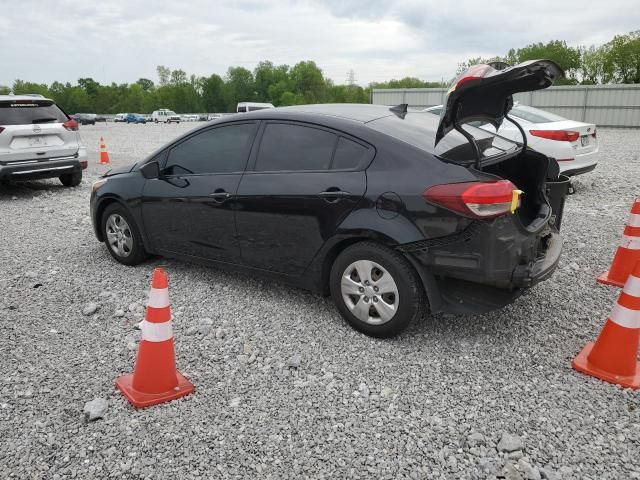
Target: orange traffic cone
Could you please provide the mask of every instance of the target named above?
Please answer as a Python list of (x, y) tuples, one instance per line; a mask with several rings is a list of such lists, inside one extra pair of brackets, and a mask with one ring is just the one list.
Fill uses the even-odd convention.
[(605, 272), (596, 279), (599, 283), (621, 287), (624, 287), (625, 282), (636, 262), (640, 260), (640, 197), (635, 200), (631, 210), (630, 216), (625, 227), (620, 245), (617, 250), (609, 271)]
[(635, 266), (625, 285), (623, 290), (596, 342), (589, 342), (573, 360), (572, 367), (581, 372), (611, 383), (634, 389), (640, 389), (640, 363), (637, 359), (638, 349), (640, 338), (640, 262), (636, 262)]
[(168, 292), (168, 276), (161, 268), (156, 268), (153, 273), (152, 283), (146, 313), (146, 318), (141, 324), (142, 336), (135, 366), (134, 373), (119, 377), (116, 381), (116, 386), (133, 406), (137, 408), (142, 408), (170, 401), (194, 393), (195, 387), (176, 370), (174, 347)]
[(109, 164), (110, 162), (109, 154), (108, 154), (105, 143), (104, 142), (103, 137), (100, 137), (100, 158), (99, 163), (102, 164)]

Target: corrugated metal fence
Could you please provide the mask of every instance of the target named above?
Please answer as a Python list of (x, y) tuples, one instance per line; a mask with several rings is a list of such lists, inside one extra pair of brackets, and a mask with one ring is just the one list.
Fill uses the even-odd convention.
[[(640, 127), (640, 85), (634, 85), (612, 84), (614, 85), (572, 86), (559, 86), (533, 92), (518, 93), (513, 98), (523, 104), (543, 109), (571, 119), (594, 123), (600, 126), (619, 127)], [(396, 105), (408, 102), (410, 108), (424, 108), (442, 104), (446, 90), (442, 88), (427, 88), (425, 89), (374, 89), (372, 93), (372, 103), (386, 105)]]

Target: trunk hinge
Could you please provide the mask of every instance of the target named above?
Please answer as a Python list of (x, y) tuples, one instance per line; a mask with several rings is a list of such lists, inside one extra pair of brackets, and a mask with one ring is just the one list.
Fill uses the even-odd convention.
[(527, 138), (523, 128), (522, 128), (520, 124), (507, 114), (505, 114), (505, 119), (506, 119), (512, 123), (517, 127), (521, 134), (523, 139), (523, 151), (526, 151), (527, 147)]
[[(453, 118), (454, 129), (463, 135), (469, 142), (473, 147), (476, 155), (475, 168), (480, 171), (481, 154), (480, 149), (474, 137), (462, 128), (458, 121), (458, 115), (456, 114)], [(458, 104), (458, 109), (461, 109), (461, 104)]]

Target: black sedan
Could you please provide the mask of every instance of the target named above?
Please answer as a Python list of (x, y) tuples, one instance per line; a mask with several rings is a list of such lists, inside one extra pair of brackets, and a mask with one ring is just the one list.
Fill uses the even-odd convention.
[(92, 218), (96, 235), (118, 262), (132, 266), (155, 254), (236, 269), (281, 280), (324, 294), (331, 294), (340, 313), (352, 326), (370, 335), (385, 337), (399, 333), (428, 306), (431, 312), (476, 313), (502, 307), (517, 298), (523, 290), (550, 276), (557, 265), (562, 244), (559, 229), (566, 186), (555, 161), (518, 144), (462, 123), (482, 117), (497, 122), (504, 120), (513, 91), (548, 87), (562, 72), (551, 62), (531, 63), (498, 72), (489, 67), (471, 78), (461, 77), (451, 90), (446, 110), (440, 119), (429, 112), (406, 112), (406, 108), (368, 105), (316, 105), (264, 110), (223, 118), (191, 131), (134, 165), (109, 173), (93, 185), (91, 200)]

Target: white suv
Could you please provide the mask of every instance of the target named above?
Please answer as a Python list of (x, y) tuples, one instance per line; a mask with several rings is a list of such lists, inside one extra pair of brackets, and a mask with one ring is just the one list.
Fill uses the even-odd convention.
[(77, 121), (72, 119), (51, 100), (38, 95), (0, 95), (0, 180), (10, 179), (17, 180), (52, 178), (58, 177), (63, 185), (70, 187), (79, 185), (82, 179), (82, 170), (87, 167), (87, 153), (79, 134)]

